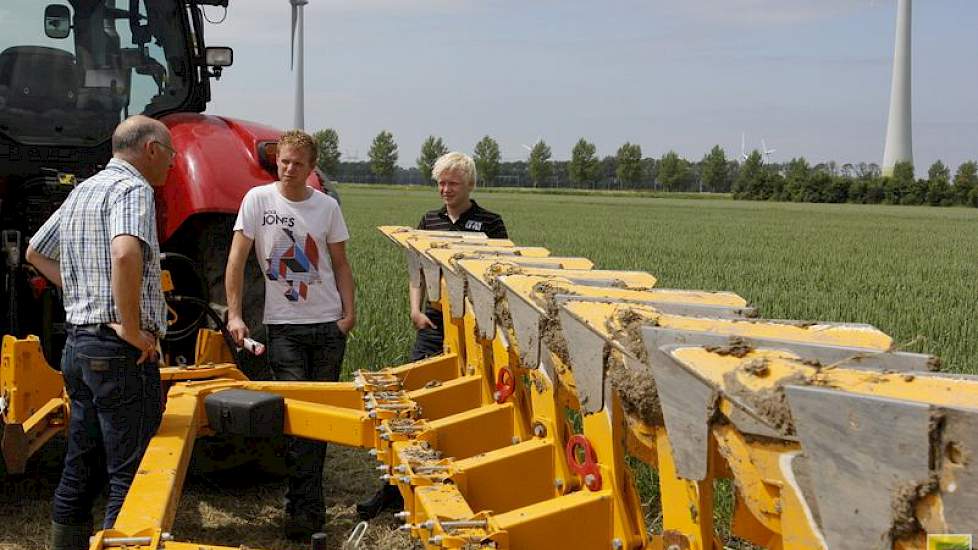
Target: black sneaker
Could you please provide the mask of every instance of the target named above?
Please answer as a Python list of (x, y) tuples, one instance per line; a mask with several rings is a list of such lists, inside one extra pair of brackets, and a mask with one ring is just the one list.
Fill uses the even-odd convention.
[(324, 521), (307, 515), (300, 515), (296, 516), (288, 516), (285, 521), (284, 526), (284, 535), (286, 539), (295, 542), (309, 543), (313, 534), (320, 532)]
[(397, 487), (390, 485), (384, 485), (381, 489), (374, 494), (371, 498), (356, 505), (357, 513), (361, 520), (369, 520), (377, 516), (381, 512), (386, 509), (394, 509), (401, 510), (403, 507), (403, 499)]

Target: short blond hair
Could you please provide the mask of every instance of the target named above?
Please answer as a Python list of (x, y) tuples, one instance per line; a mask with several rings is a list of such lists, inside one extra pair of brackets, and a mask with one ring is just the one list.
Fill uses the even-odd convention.
[(315, 140), (308, 134), (301, 130), (289, 130), (282, 134), (278, 141), (278, 149), (286, 146), (298, 149), (306, 149), (309, 153), (312, 164), (315, 165), (318, 157), (318, 147)]
[(450, 152), (439, 157), (433, 166), (432, 171), (432, 178), (437, 182), (443, 173), (448, 172), (452, 172), (459, 175), (463, 178), (463, 182), (471, 189), (475, 189), (477, 182), (477, 172), (474, 160), (469, 156), (460, 152)]

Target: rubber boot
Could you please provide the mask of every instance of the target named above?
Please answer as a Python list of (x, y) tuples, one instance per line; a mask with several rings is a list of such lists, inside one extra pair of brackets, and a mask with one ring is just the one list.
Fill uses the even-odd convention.
[(87, 550), (89, 547), (89, 540), (92, 533), (92, 523), (81, 525), (65, 525), (52, 521), (51, 528), (51, 550)]
[(382, 511), (386, 509), (395, 509), (400, 510), (403, 506), (403, 499), (397, 487), (385, 484), (382, 488), (366, 501), (361, 502), (356, 505), (357, 512), (360, 519), (367, 520), (374, 518)]

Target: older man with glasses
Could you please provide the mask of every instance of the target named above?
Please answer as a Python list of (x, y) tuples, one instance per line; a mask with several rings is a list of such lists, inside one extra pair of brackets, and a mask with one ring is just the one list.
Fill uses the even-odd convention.
[(109, 488), (103, 528), (112, 528), (149, 441), (159, 427), (162, 414), (157, 342), (166, 331), (166, 309), (161, 285), (154, 188), (164, 185), (175, 154), (167, 126), (151, 118), (137, 115), (122, 122), (112, 135), (113, 158), (103, 170), (77, 186), (62, 205), (31, 238), (26, 257), (44, 276), (63, 289), (67, 339), (61, 366), (71, 410), (64, 467), (53, 501), (51, 549), (58, 550), (87, 549), (93, 528), (92, 505), (108, 481)]

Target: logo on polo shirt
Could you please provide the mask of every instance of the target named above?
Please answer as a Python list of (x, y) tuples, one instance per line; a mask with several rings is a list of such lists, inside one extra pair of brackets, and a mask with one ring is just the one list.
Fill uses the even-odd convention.
[(482, 222), (473, 220), (470, 220), (465, 223), (465, 229), (475, 231), (482, 231)]

